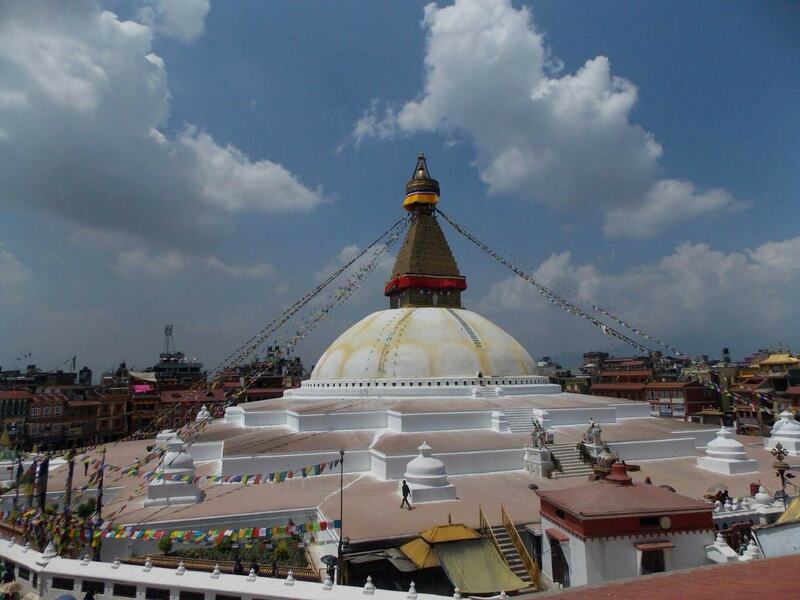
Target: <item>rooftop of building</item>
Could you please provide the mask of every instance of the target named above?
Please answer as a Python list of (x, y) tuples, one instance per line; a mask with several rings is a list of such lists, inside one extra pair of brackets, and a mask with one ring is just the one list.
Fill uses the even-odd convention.
[(644, 598), (658, 598), (662, 600), (717, 600), (729, 598), (755, 598), (788, 599), (797, 597), (796, 573), (800, 566), (800, 554), (790, 556), (706, 566), (664, 573), (546, 593), (536, 596), (564, 600), (595, 600), (613, 598), (617, 600), (640, 600)]
[(566, 489), (537, 491), (538, 496), (548, 502), (578, 517), (589, 518), (604, 516), (659, 513), (668, 514), (683, 512), (711, 511), (713, 507), (708, 502), (695, 499), (674, 492), (656, 485), (644, 483), (633, 484), (631, 477), (625, 473), (625, 466), (618, 463), (613, 465), (611, 472), (606, 480), (592, 482)]

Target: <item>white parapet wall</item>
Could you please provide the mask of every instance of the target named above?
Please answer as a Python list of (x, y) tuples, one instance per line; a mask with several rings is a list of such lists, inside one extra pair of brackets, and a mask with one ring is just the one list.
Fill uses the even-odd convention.
[(224, 442), (196, 442), (189, 446), (188, 451), (195, 462), (204, 461), (221, 460), (223, 455)]
[(368, 429), (385, 429), (387, 425), (387, 411), (347, 412), (326, 413), (310, 414), (306, 413), (300, 414), (290, 410), (287, 414), (287, 425), (292, 429), (299, 432), (316, 431), (334, 431)]
[(650, 416), (649, 409), (649, 402), (630, 402), (632, 403), (616, 404), (612, 405), (616, 410), (616, 418), (642, 418)]
[[(69, 595), (79, 598), (83, 597), (85, 584), (103, 589), (94, 596), (99, 600), (115, 598), (133, 598), (137, 600), (163, 595), (171, 600), (178, 600), (182, 593), (189, 593), (195, 598), (210, 600), (223, 596), (231, 600), (354, 600), (368, 596), (377, 600), (405, 600), (410, 597), (408, 592), (377, 589), (368, 594), (364, 588), (274, 578), (191, 571), (115, 563), (77, 560), (44, 554), (0, 539), (0, 558), (4, 563), (13, 565), (17, 581), (22, 585), (21, 597), (32, 591), (45, 600), (54, 600), (60, 596)], [(443, 596), (420, 593), (415, 596), (419, 600), (442, 600)]]
[(628, 441), (608, 443), (609, 448), (624, 461), (686, 457), (696, 457), (695, 442), (695, 437), (682, 437), (680, 438)]
[(392, 431), (405, 432), (446, 431), (461, 430), (486, 429), (491, 428), (491, 410), (412, 413), (401, 413), (389, 410), (388, 415), (388, 429)]
[(268, 410), (262, 411), (252, 410), (244, 411), (244, 425), (250, 427), (286, 425), (287, 421), (287, 410)]
[[(444, 463), (449, 475), (469, 474), (523, 470), (522, 460), (524, 452), (522, 448), (441, 453), (436, 452), (436, 457)], [(372, 449), (372, 471), (375, 476), (388, 480), (398, 480), (403, 478), (408, 463), (416, 454), (388, 456), (374, 449)]]
[[(271, 473), (290, 470), (296, 470), (309, 465), (332, 461), (340, 458), (339, 450), (330, 450), (328, 451), (308, 452), (277, 454), (262, 454), (247, 456), (235, 456), (225, 457), (222, 463), (222, 475), (239, 475), (245, 473)], [(347, 450), (344, 470), (348, 473), (355, 473), (369, 471), (372, 465), (369, 449), (361, 450)]]
[(605, 407), (583, 408), (554, 408), (548, 407), (547, 411), (550, 422), (550, 426), (565, 426), (587, 424), (592, 420), (598, 423), (615, 423), (617, 418), (617, 409), (613, 406)]

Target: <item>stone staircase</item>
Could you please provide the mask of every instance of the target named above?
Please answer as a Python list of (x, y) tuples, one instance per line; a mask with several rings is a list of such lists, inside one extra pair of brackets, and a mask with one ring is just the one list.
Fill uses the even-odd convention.
[(524, 594), (536, 592), (531, 579), (514, 545), (511, 540), (508, 532), (503, 525), (496, 525), (491, 527), (492, 532), (497, 540), (504, 559), (513, 573), (529, 586), (522, 589), (517, 594)]
[(553, 478), (582, 477), (587, 477), (593, 473), (592, 467), (581, 460), (580, 455), (576, 447), (571, 444), (551, 444), (548, 446), (555, 458), (557, 458), (563, 470), (553, 472)]
[(530, 433), (533, 428), (531, 421), (533, 414), (531, 408), (504, 408), (500, 410), (504, 413), (510, 429), (514, 433)]

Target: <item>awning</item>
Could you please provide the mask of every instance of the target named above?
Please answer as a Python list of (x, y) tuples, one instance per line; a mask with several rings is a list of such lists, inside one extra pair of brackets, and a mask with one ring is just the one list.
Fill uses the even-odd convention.
[(634, 544), (635, 548), (642, 551), (658, 550), (669, 549), (676, 547), (672, 542), (666, 541), (657, 542), (639, 543)]
[(421, 538), (415, 538), (415, 539), (401, 546), (400, 551), (419, 569), (429, 568), (439, 566), (439, 561), (431, 546)]
[(564, 542), (569, 541), (569, 536), (560, 530), (555, 528), (547, 528), (546, 531), (547, 535), (556, 540), (560, 542)]
[(784, 512), (779, 517), (776, 522), (777, 524), (795, 522), (800, 521), (800, 497), (795, 497), (790, 503)]
[(450, 525), (436, 526), (424, 531), (419, 536), (427, 542), (432, 544), (473, 539), (477, 539), (481, 537), (476, 531), (461, 524), (452, 524)]
[(157, 383), (156, 374), (153, 372), (136, 372), (130, 371), (129, 374), (132, 378), (153, 383)]
[(443, 569), (453, 585), (459, 588), (462, 594), (483, 594), (496, 593), (501, 590), (508, 592), (525, 588), (528, 585), (512, 572), (490, 542), (484, 539), (476, 539), (440, 544), (436, 544), (435, 550)]

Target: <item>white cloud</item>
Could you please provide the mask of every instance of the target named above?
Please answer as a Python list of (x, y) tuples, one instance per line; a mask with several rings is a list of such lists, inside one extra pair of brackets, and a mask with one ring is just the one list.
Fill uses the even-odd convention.
[(178, 143), (190, 154), (194, 169), (194, 174), (200, 186), (201, 192), (206, 201), (229, 211), (254, 210), (273, 212), (308, 210), (316, 206), (321, 200), (321, 190), (312, 191), (301, 184), (297, 177), (278, 164), (265, 160), (252, 162), (238, 149), (230, 145), (222, 148), (208, 135), (190, 128), (178, 135)]
[(232, 230), (238, 215), (246, 211), (277, 212), (310, 210), (323, 200), (320, 191), (307, 188), (288, 169), (268, 160), (252, 160), (232, 144), (222, 145), (190, 124), (174, 138), (163, 133), (169, 119), (170, 97), (165, 62), (152, 51), (153, 29), (145, 24), (121, 20), (91, 0), (73, 3), (8, 1), (0, 5), (0, 152), (0, 178), (4, 183), (0, 203), (56, 215), (90, 229), (131, 234), (139, 238), (166, 243), (180, 250), (212, 255), (215, 244)]
[(616, 208), (608, 211), (604, 222), (603, 231), (609, 237), (650, 237), (668, 226), (724, 208), (733, 209), (743, 208), (743, 204), (734, 200), (725, 189), (711, 189), (701, 193), (696, 192), (694, 185), (686, 181), (665, 179), (657, 182), (638, 206)]
[(32, 274), (12, 253), (7, 250), (0, 243), (0, 304), (15, 303), (21, 301), (23, 289), (32, 279)]
[[(477, 169), (492, 193), (507, 192), (562, 210), (596, 211), (604, 217), (604, 232), (611, 236), (646, 236), (675, 223), (732, 205), (732, 199), (725, 190), (696, 191), (690, 182), (658, 179), (662, 148), (651, 134), (629, 120), (639, 93), (634, 83), (612, 74), (608, 57), (593, 57), (574, 73), (559, 76), (557, 60), (551, 58), (542, 36), (533, 25), (530, 8), (515, 9), (509, 0), (457, 0), (453, 5), (441, 8), (429, 3), (422, 23), (427, 32), (425, 87), (417, 97), (396, 109), (373, 102), (355, 126), (353, 136), (357, 144), (368, 138), (385, 139), (395, 135), (438, 130), (451, 138), (454, 132), (468, 135), (475, 144)], [(633, 226), (618, 226), (619, 215), (631, 215)]]
[[(745, 251), (725, 253), (704, 244), (683, 243), (657, 262), (629, 268), (617, 273), (605, 273), (592, 264), (575, 265), (569, 251), (553, 255), (541, 263), (534, 273), (535, 278), (575, 302), (580, 298), (593, 301), (630, 323), (679, 347), (691, 343), (693, 351), (718, 352), (721, 346), (737, 347), (743, 353), (766, 344), (790, 341), (800, 326), (795, 300), (800, 294), (800, 237), (769, 243)], [(600, 345), (605, 338), (596, 328), (576, 317), (562, 312), (539, 295), (531, 285), (515, 276), (492, 285), (488, 293), (479, 303), (482, 310), (509, 318), (522, 325), (522, 335), (534, 353), (580, 352)], [(631, 352), (627, 346), (620, 346), (619, 353)], [(597, 315), (611, 326), (618, 327), (602, 315)]]
[(266, 263), (255, 263), (247, 265), (228, 264), (215, 257), (198, 257), (190, 255), (185, 255), (176, 251), (169, 251), (161, 253), (151, 252), (141, 249), (131, 249), (119, 253), (113, 266), (114, 270), (122, 276), (131, 279), (165, 279), (180, 276), (191, 276), (199, 273), (205, 275), (215, 276), (238, 280), (260, 280), (273, 278), (277, 272), (274, 267)]
[(145, 5), (139, 9), (139, 19), (155, 28), (159, 33), (177, 38), (185, 42), (190, 42), (195, 40), (203, 34), (205, 26), (205, 19), (210, 9), (210, 0), (145, 0)]

